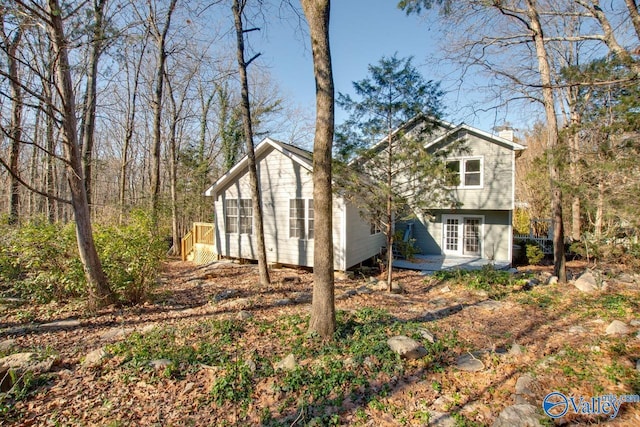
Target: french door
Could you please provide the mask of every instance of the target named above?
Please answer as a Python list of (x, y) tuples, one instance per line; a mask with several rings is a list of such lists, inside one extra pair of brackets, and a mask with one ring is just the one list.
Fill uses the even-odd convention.
[(443, 215), (443, 251), (445, 254), (458, 255), (471, 255), (480, 256), (482, 251), (482, 232), (483, 218), (478, 216), (448, 215)]

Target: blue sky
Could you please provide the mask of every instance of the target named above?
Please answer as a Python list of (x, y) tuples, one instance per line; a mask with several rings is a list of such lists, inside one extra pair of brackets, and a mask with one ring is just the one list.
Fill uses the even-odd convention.
[[(490, 132), (493, 126), (502, 124), (506, 118), (513, 123), (514, 119), (507, 116), (505, 111), (496, 111), (480, 114), (471, 114), (467, 107), (471, 102), (482, 103), (484, 95), (475, 91), (458, 91), (456, 82), (449, 79), (452, 70), (442, 62), (438, 63), (438, 43), (437, 20), (407, 15), (398, 9), (394, 0), (337, 0), (332, 3), (330, 35), (336, 92), (352, 93), (352, 82), (367, 77), (367, 65), (377, 63), (382, 56), (390, 56), (397, 52), (399, 57), (414, 56), (414, 62), (425, 78), (442, 82), (442, 87), (447, 93), (444, 99), (446, 109), (444, 119), (456, 123), (463, 122)], [(312, 67), (312, 59), (307, 36), (301, 34), (292, 23), (271, 21), (263, 40), (253, 45), (262, 53), (261, 62), (268, 67), (283, 91), (283, 96), (292, 97), (301, 107), (313, 110), (315, 103), (315, 90)], [(337, 110), (336, 115), (337, 124), (344, 120), (344, 113)], [(475, 77), (467, 75), (465, 86), (471, 87)]]

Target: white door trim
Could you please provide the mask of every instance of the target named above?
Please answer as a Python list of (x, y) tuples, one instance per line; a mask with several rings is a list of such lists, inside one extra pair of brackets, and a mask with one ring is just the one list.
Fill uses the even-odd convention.
[[(446, 255), (468, 256), (478, 257), (484, 258), (484, 234), (485, 216), (471, 214), (467, 215), (461, 214), (442, 214), (442, 236), (441, 247), (442, 253)], [(480, 254), (475, 254), (465, 253), (465, 243), (464, 239), (465, 223), (466, 219), (480, 219), (479, 230), (479, 234)]]

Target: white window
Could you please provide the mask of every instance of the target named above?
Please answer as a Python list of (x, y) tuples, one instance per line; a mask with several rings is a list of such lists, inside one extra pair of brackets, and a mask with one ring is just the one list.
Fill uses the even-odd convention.
[(234, 199), (227, 199), (226, 202), (225, 213), (226, 233), (238, 233), (238, 200)]
[(382, 232), (381, 228), (375, 223), (373, 222), (371, 222), (370, 227), (370, 234), (373, 235), (378, 234)]
[(313, 199), (290, 199), (289, 221), (290, 225), (290, 238), (306, 239), (314, 239), (314, 214)]
[(252, 203), (251, 199), (228, 199), (226, 202), (225, 213), (226, 233), (231, 233), (252, 234)]
[(241, 199), (239, 209), (239, 230), (240, 234), (252, 234), (252, 199)]
[(483, 160), (480, 156), (476, 158), (467, 158), (448, 160), (446, 165), (448, 170), (452, 172), (456, 175), (455, 185), (460, 188), (481, 188), (483, 185)]

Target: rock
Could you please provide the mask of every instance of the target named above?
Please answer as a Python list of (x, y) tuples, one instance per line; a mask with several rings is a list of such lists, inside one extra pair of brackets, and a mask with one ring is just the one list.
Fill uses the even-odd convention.
[(473, 355), (469, 353), (467, 353), (460, 356), (456, 359), (456, 367), (460, 370), (470, 372), (476, 372), (485, 369), (484, 363)]
[(146, 334), (156, 329), (157, 325), (155, 324), (148, 324), (150, 325), (146, 325), (140, 329), (140, 333), (142, 334)]
[(238, 290), (234, 289), (227, 289), (225, 290), (220, 292), (216, 294), (213, 298), (215, 302), (219, 302), (228, 299), (235, 297), (239, 292)]
[(297, 284), (301, 282), (300, 277), (298, 276), (286, 276), (281, 279), (281, 283), (284, 284)]
[(149, 366), (150, 366), (156, 371), (164, 370), (165, 369), (172, 365), (173, 365), (173, 361), (172, 361), (168, 359), (157, 359), (149, 362)]
[(344, 271), (346, 272), (340, 271), (335, 271), (334, 274), (334, 279), (339, 281), (343, 281), (353, 279), (354, 275), (355, 274), (351, 271)]
[(429, 421), (428, 425), (434, 427), (454, 427), (458, 425), (456, 420), (451, 416), (447, 413), (433, 411), (429, 411)]
[(35, 363), (37, 363), (36, 358), (37, 354), (30, 352), (24, 352), (22, 353), (17, 353), (0, 358), (0, 367), (3, 367), (15, 369), (20, 369), (25, 368)]
[(283, 298), (285, 299), (279, 299), (275, 301), (274, 301), (273, 305), (276, 306), (284, 306), (289, 305), (293, 303), (293, 300), (292, 300), (288, 298)]
[(369, 287), (362, 285), (364, 286), (361, 286), (356, 289), (357, 293), (362, 294), (369, 294), (373, 292)]
[(370, 276), (369, 278), (368, 276), (367, 282), (374, 285), (378, 283), (378, 279), (374, 276)]
[(45, 329), (53, 329), (74, 328), (80, 326), (81, 324), (80, 320), (74, 319), (67, 319), (69, 320), (64, 320), (41, 324), (38, 328)]
[(427, 353), (426, 349), (418, 342), (406, 336), (400, 335), (399, 336), (395, 336), (388, 339), (387, 343), (391, 349), (393, 351), (398, 354), (403, 358), (408, 359), (416, 359), (424, 357)]
[(340, 295), (335, 298), (342, 299), (346, 299), (353, 296), (358, 294), (357, 290), (352, 289), (348, 289)]
[(523, 354), (525, 349), (524, 347), (516, 343), (513, 343), (509, 351), (509, 354), (512, 355), (519, 356)]
[(443, 293), (450, 293), (451, 291), (450, 287), (448, 286), (443, 286), (445, 287), (441, 288), (440, 292)]
[(7, 339), (0, 342), (0, 352), (9, 352), (14, 347), (16, 342), (15, 339)]
[(250, 359), (249, 359), (245, 361), (245, 365), (248, 367), (251, 372), (255, 372), (257, 370), (257, 366), (254, 360)]
[(450, 410), (453, 405), (454, 400), (450, 397), (445, 395), (443, 395), (439, 397), (433, 402), (433, 406), (437, 411), (441, 411), (446, 412)]
[(424, 328), (419, 328), (417, 331), (420, 335), (423, 338), (428, 341), (432, 343), (435, 343), (436, 339), (434, 334), (428, 330)]
[(402, 293), (404, 292), (404, 288), (403, 287), (400, 283), (396, 281), (392, 281), (391, 291), (395, 293)]
[(245, 310), (240, 310), (236, 315), (236, 319), (239, 320), (244, 321), (252, 318), (253, 316), (254, 315), (250, 312)]
[(630, 332), (629, 328), (625, 323), (618, 320), (613, 320), (606, 329), (605, 331), (606, 335), (625, 335), (629, 333)]
[(107, 341), (120, 340), (124, 338), (134, 330), (130, 328), (123, 328), (119, 327), (117, 328), (113, 328), (103, 333), (99, 338), (103, 341)]
[(187, 394), (192, 391), (195, 387), (195, 383), (191, 382), (188, 382), (185, 386), (182, 392), (182, 394)]
[(477, 304), (477, 307), (490, 311), (494, 311), (497, 310), (502, 309), (504, 305), (502, 302), (489, 299), (481, 302)]
[(511, 427), (515, 426), (524, 427), (533, 427), (544, 426), (541, 422), (543, 416), (538, 413), (538, 409), (536, 406), (529, 404), (517, 404), (506, 408), (502, 411), (492, 425), (494, 427)]
[[(629, 322), (629, 325), (633, 327), (637, 327), (640, 326), (640, 320), (636, 319), (634, 319)], [(0, 349), (2, 344), (0, 342)]]
[(388, 289), (387, 282), (383, 280), (379, 280), (376, 284), (371, 286), (374, 290), (384, 291)]
[(580, 325), (573, 325), (575, 326), (571, 326), (568, 331), (571, 334), (582, 334), (587, 333), (587, 329)]
[(532, 389), (532, 387), (535, 381), (533, 377), (528, 374), (524, 374), (517, 379), (515, 389), (515, 393), (521, 395), (532, 396), (536, 396)]
[(297, 303), (303, 303), (310, 302), (312, 299), (312, 293), (310, 292), (293, 292), (290, 297)]
[(556, 276), (551, 276), (547, 279), (546, 284), (549, 285), (554, 285), (558, 284), (558, 277)]
[(631, 274), (627, 273), (621, 273), (617, 278), (618, 281), (628, 284), (633, 284), (635, 280), (633, 276)]
[(292, 371), (297, 367), (297, 363), (293, 354), (289, 354), (275, 365), (275, 370), (281, 370)]
[(108, 355), (104, 348), (99, 348), (92, 351), (87, 354), (82, 362), (82, 367), (98, 367), (101, 363)]
[(587, 293), (596, 292), (599, 288), (596, 279), (590, 271), (586, 271), (586, 272), (576, 279), (574, 283), (574, 286), (581, 291)]

